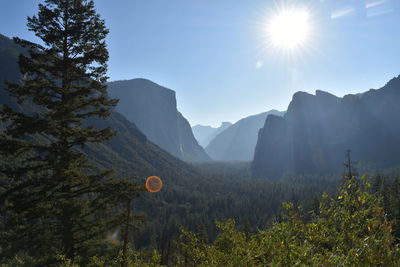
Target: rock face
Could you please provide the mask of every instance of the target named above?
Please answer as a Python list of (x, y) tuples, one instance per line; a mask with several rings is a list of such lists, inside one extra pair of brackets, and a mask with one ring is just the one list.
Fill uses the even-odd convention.
[(343, 164), (346, 150), (351, 149), (353, 158), (360, 162), (377, 167), (386, 167), (400, 164), (400, 76), (388, 82), (383, 88), (376, 90), (371, 90), (362, 94), (344, 96), (340, 98), (326, 92), (318, 91), (313, 95), (302, 92), (295, 93), (286, 113), (282, 118), (271, 115), (267, 117), (264, 127), (259, 132), (252, 167), (253, 175), (257, 177), (267, 177), (277, 179), (286, 171), (290, 171), (298, 173), (320, 173), (343, 170)]
[(263, 127), (266, 118), (269, 114), (282, 115), (285, 113), (275, 110), (271, 110), (263, 113), (247, 117), (240, 120), (216, 136), (206, 148), (206, 151), (211, 158), (215, 160), (228, 161), (250, 161), (253, 159), (254, 151), (257, 140), (257, 136), (259, 129)]
[(119, 81), (109, 82), (108, 87), (109, 95), (120, 100), (116, 110), (126, 117), (130, 121), (134, 123), (150, 140), (171, 154), (186, 161), (205, 161), (210, 159), (203, 149), (194, 138), (189, 122), (177, 111), (176, 103), (175, 92), (148, 80), (144, 79), (134, 79), (132, 80)]
[(204, 151), (204, 150), (197, 142), (193, 134), (192, 130), (188, 121), (183, 117), (181, 113), (178, 112), (178, 134), (180, 142), (179, 145), (179, 149), (183, 159), (190, 162), (202, 161), (211, 160), (208, 156)]
[(196, 125), (192, 127), (192, 130), (195, 137), (199, 144), (204, 148), (209, 144), (211, 140), (212, 140), (220, 133), (232, 125), (232, 123), (228, 122), (222, 122), (220, 127), (214, 128), (210, 126)]

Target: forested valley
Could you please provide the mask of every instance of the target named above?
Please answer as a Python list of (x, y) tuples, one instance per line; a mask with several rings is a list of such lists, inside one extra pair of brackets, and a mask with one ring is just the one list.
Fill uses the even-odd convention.
[[(27, 27), (41, 40), (40, 44), (17, 38), (0, 37), (0, 266), (392, 266), (400, 266), (400, 152), (395, 150), (398, 145), (397, 126), (376, 123), (374, 111), (388, 114), (392, 111), (379, 101), (400, 95), (400, 77), (394, 79), (378, 92), (370, 91), (363, 100), (351, 102), (320, 92), (314, 97), (297, 94), (285, 115), (269, 115), (260, 131), (256, 151), (257, 161), (212, 161), (195, 140), (187, 121), (176, 109), (172, 110), (177, 127), (172, 129), (182, 143), (177, 144), (165, 136), (169, 147), (162, 147), (118, 109), (118, 99), (112, 98), (108, 92), (107, 64), (109, 56), (105, 39), (109, 32), (104, 21), (95, 9), (95, 2), (90, 0), (44, 0), (36, 15), (27, 18)], [(297, 111), (303, 106), (319, 107), (315, 102), (321, 99), (333, 107), (344, 107), (339, 113), (321, 114), (322, 119), (332, 118), (335, 134), (324, 133), (313, 139), (321, 142), (315, 150), (305, 131), (322, 127), (317, 112), (309, 112), (318, 117), (307, 122), (302, 111)], [(361, 119), (360, 127), (344, 129), (335, 116), (355, 113), (352, 122)], [(367, 117), (351, 108), (366, 105), (376, 99), (377, 103)], [(371, 142), (376, 137), (387, 137), (376, 155), (364, 155), (381, 144)], [(161, 181), (156, 191), (148, 185), (149, 177), (155, 176)], [(344, 146), (352, 145), (352, 140), (359, 151), (341, 150)], [(335, 147), (329, 141), (338, 136), (344, 140)], [(370, 124), (378, 127), (365, 134), (356, 131), (371, 128)], [(269, 159), (280, 166), (277, 170), (267, 164)], [(342, 159), (326, 160), (342, 152)], [(159, 90), (155, 84), (146, 83), (151, 90)], [(345, 139), (351, 130), (357, 138)], [(398, 114), (391, 114), (390, 119), (397, 120)], [(165, 91), (168, 98), (175, 93)], [(384, 158), (380, 152), (390, 151)], [(376, 160), (375, 165), (365, 160)]]

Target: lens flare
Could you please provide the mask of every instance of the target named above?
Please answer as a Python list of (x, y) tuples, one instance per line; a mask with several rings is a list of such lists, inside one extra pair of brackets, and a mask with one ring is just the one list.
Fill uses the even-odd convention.
[(146, 179), (146, 181), (145, 186), (148, 191), (153, 193), (158, 192), (162, 189), (163, 185), (162, 181), (159, 177), (155, 176), (151, 176)]

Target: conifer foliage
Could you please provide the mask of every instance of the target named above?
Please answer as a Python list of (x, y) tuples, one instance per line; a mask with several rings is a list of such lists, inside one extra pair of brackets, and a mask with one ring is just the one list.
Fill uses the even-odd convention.
[(0, 135), (0, 176), (5, 176), (7, 183), (0, 188), (0, 196), (2, 219), (0, 237), (0, 252), (3, 256), (14, 255), (20, 251), (27, 251), (32, 255), (50, 255), (46, 260), (51, 260), (51, 255), (62, 254), (72, 261), (90, 248), (90, 244), (120, 223), (121, 216), (115, 213), (115, 207), (133, 197), (137, 191), (136, 185), (127, 180), (112, 178), (112, 170), (99, 170), (88, 164), (88, 159), (82, 150), (88, 143), (99, 143), (110, 139), (114, 134), (110, 128), (99, 129), (92, 126), (85, 120), (94, 117), (105, 118), (110, 115), (110, 110), (118, 101), (107, 97), (106, 76), (108, 53), (105, 40), (108, 31), (104, 22), (96, 12), (93, 0), (48, 0), (39, 5), (39, 14), (28, 18), (27, 27), (42, 40), (43, 46), (15, 38), (16, 42), (27, 49), (28, 53), (19, 57), (19, 66), (23, 79), (17, 84), (8, 84), (7, 92), (26, 108), (22, 110), (5, 106), (0, 109), (0, 120), (6, 128)]

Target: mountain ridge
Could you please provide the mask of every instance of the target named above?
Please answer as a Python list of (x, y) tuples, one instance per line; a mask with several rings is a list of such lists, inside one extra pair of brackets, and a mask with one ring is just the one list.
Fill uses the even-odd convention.
[(400, 157), (397, 151), (400, 151), (400, 82), (400, 76), (392, 79), (379, 89), (373, 89), (360, 94), (348, 94), (342, 97), (337, 97), (332, 94), (318, 90), (314, 95), (302, 92), (296, 92), (293, 96), (286, 113), (281, 119), (268, 115), (265, 125), (259, 132), (252, 169), (253, 175), (257, 177), (267, 177), (277, 179), (285, 172), (305, 173), (338, 171), (342, 169), (346, 149), (352, 149), (354, 158), (365, 164), (372, 164), (382, 167), (392, 166), (400, 163)]

